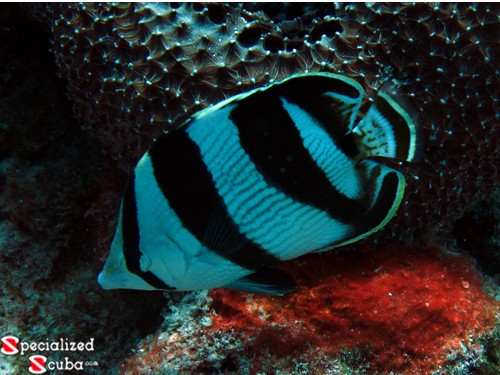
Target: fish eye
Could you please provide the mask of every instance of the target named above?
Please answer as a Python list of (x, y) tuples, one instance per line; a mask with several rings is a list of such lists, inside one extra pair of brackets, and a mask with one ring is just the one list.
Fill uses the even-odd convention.
[(143, 253), (140, 259), (140, 269), (144, 272), (148, 271), (151, 267), (151, 260), (148, 255), (144, 254)]

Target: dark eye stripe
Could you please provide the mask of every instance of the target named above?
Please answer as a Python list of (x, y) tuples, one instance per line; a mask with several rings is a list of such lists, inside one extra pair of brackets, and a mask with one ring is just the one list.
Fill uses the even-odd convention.
[(129, 180), (123, 201), (121, 218), (122, 222), (123, 251), (128, 271), (140, 277), (153, 287), (157, 289), (171, 290), (176, 289), (166, 284), (150, 271), (145, 272), (140, 269), (140, 259), (142, 255), (140, 248), (140, 233), (137, 215), (137, 209), (135, 195), (135, 174), (132, 174)]

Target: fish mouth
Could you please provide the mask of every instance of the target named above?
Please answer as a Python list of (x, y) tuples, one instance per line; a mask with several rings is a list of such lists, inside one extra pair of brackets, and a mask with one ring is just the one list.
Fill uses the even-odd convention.
[(98, 276), (97, 281), (102, 288), (106, 290), (115, 289), (124, 289), (147, 290), (156, 290), (138, 276), (130, 273), (115, 269), (113, 267), (105, 266)]
[(97, 281), (101, 287), (102, 288), (106, 290), (112, 289), (116, 288), (111, 281), (111, 279), (109, 273), (104, 268), (99, 274), (97, 280)]

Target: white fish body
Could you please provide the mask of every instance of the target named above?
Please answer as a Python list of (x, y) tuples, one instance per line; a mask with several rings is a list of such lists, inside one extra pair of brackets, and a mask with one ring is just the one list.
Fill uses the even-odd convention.
[(388, 93), (382, 92), (362, 120), (356, 126), (355, 121), (363, 95), (361, 85), (345, 76), (327, 73), (310, 73), (291, 77), (279, 83), (236, 96), (196, 114), (180, 129), (160, 137), (138, 163), (127, 187), (121, 207), (118, 225), (109, 256), (98, 280), (103, 288), (160, 289), (180, 291), (228, 287), (255, 292), (282, 295), (294, 288), (294, 281), (285, 272), (268, 268), (278, 261), (292, 259), (307, 253), (322, 251), (359, 240), (382, 228), (396, 212), (404, 192), (404, 178), (398, 171), (366, 158), (375, 155), (414, 162), (420, 155), (415, 121)]

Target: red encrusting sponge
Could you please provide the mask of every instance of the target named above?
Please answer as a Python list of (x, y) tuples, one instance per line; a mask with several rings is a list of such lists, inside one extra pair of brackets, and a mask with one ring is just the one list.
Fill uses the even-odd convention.
[(394, 371), (408, 373), (428, 373), (443, 364), (451, 350), (460, 348), (461, 342), (468, 342), (470, 336), (477, 336), (491, 329), (495, 323), (495, 312), (500, 304), (483, 292), (481, 281), (468, 256), (445, 254), (435, 248), (420, 249), (399, 245), (389, 245), (379, 249), (367, 247), (351, 252), (326, 253), (320, 256), (307, 256), (284, 264), (283, 268), (297, 279), (298, 289), (283, 297), (270, 297), (222, 289), (210, 291), (213, 302), (212, 329), (226, 332), (234, 330), (247, 338), (247, 352), (254, 356), (254, 370), (259, 371), (259, 358), (297, 357), (309, 351), (314, 358), (320, 357), (319, 353), (338, 354), (350, 349), (362, 354), (373, 371)]

